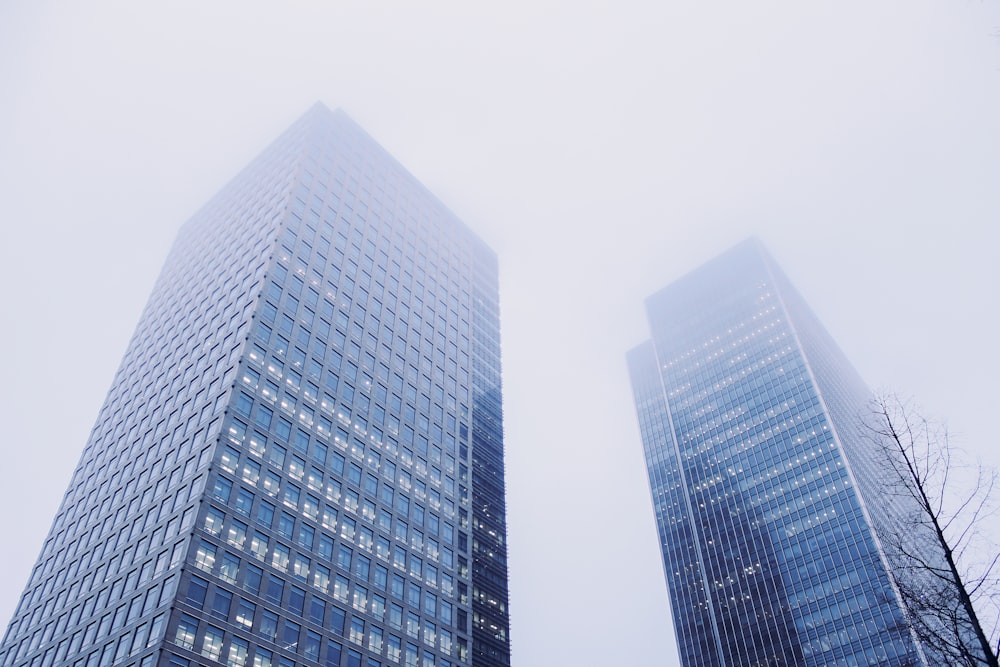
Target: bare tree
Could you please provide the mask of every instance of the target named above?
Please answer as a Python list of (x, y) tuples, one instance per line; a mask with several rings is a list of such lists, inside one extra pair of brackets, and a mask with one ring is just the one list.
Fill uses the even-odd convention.
[(909, 403), (889, 394), (873, 399), (871, 412), (864, 421), (864, 434), (885, 455), (878, 458), (877, 473), (886, 497), (874, 520), (912, 631), (920, 640), (928, 659), (934, 664), (971, 667), (998, 666), (997, 641), (1000, 623), (1000, 579), (995, 575), (1000, 557), (994, 537), (999, 525), (995, 491), (1000, 483), (996, 471), (977, 465), (966, 465), (960, 452), (950, 444), (947, 430), (919, 415)]

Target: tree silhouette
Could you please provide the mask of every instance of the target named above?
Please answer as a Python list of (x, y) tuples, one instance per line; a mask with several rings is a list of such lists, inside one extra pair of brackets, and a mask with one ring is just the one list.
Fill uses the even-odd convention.
[(883, 456), (875, 460), (885, 493), (884, 505), (879, 507), (873, 520), (913, 633), (917, 636), (931, 665), (998, 666), (997, 640), (1000, 621), (1000, 580), (995, 573), (1000, 556), (996, 546), (998, 474), (982, 465), (967, 465), (961, 452), (950, 444), (947, 430), (921, 416), (909, 403), (893, 395), (883, 395), (872, 400), (870, 412), (863, 421), (863, 433)]

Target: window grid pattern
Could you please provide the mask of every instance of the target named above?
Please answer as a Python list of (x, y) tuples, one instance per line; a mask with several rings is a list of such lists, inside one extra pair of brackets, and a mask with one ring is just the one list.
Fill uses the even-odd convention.
[(791, 289), (751, 241), (654, 296), (647, 303), (654, 340), (630, 353), (629, 361), (677, 633), (685, 665), (913, 665), (921, 661), (908, 634), (849, 466), (842, 440), (853, 437), (852, 421), (837, 432), (813, 372), (820, 371), (828, 383), (849, 383), (853, 392), (838, 394), (839, 418), (863, 405), (864, 387), (847, 364), (810, 367), (799, 336), (808, 336), (811, 353), (833, 345), (816, 337), (812, 314), (799, 308), (793, 321), (782, 297)]
[[(265, 262), (245, 264), (242, 257), (261, 255), (274, 228), (270, 221), (282, 204), (290, 174), (279, 153), (270, 169), (259, 161), (249, 167), (241, 183), (233, 183), (180, 232), (140, 319), (0, 649), (0, 664), (121, 664), (149, 657), (165, 631), (166, 610), (178, 585), (178, 575), (210, 462), (243, 338), (249, 330), (250, 311)], [(220, 248), (213, 256), (198, 251), (201, 247)]]
[[(107, 636), (108, 651), (83, 637), (101, 666), (109, 650), (114, 664), (345, 665), (417, 664), (427, 667), (479, 664), (470, 649), (476, 639), (470, 595), (480, 575), (471, 565), (477, 491), (471, 470), (478, 452), (473, 435), (485, 431), (484, 449), (502, 473), (496, 256), (345, 115), (317, 106), (185, 227), (133, 339), (151, 339), (128, 354), (102, 414), (115, 414), (115, 392), (136, 391), (137, 421), (147, 412), (164, 415), (174, 404), (164, 399), (172, 385), (197, 421), (161, 424), (163, 468), (180, 467), (180, 474), (150, 492), (155, 501), (170, 493), (164, 534), (176, 543), (164, 572), (173, 578), (169, 598)], [(2, 665), (68, 664), (91, 667), (91, 657), (71, 645), (57, 657), (58, 641), (87, 619), (33, 646), (32, 637), (52, 619), (30, 586), (0, 655)], [(129, 388), (131, 360), (155, 367), (155, 357), (182, 370), (160, 391)], [(175, 342), (180, 349), (158, 347), (171, 318), (189, 319), (192, 295), (200, 297), (208, 311)], [(119, 648), (135, 627), (158, 612), (158, 634), (136, 652)], [(505, 545), (502, 476), (490, 517), (495, 543)], [(190, 281), (214, 272), (196, 262), (227, 267), (218, 281), (228, 290), (196, 291)], [(157, 475), (154, 459), (140, 456), (121, 477)], [(123, 532), (106, 552), (121, 563), (133, 545)], [(101, 504), (115, 486), (68, 491)], [(488, 584), (506, 608), (506, 561), (502, 581)], [(226, 363), (205, 354), (219, 340)], [(58, 517), (52, 545), (65, 542)], [(99, 444), (123, 441), (114, 429)], [(217, 376), (198, 364), (213, 361)]]

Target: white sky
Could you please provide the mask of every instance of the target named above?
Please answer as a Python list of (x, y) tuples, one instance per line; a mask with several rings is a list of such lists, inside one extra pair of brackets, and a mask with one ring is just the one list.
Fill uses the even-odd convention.
[(501, 272), (513, 656), (516, 667), (678, 664), (623, 353), (646, 337), (643, 298), (751, 233), (761, 237), (869, 382), (915, 396), (928, 413), (946, 418), (962, 444), (998, 462), (995, 438), (1000, 220), (1000, 4), (994, 0), (566, 2), (87, 2), (6, 1), (0, 4), (0, 177), (4, 374), (0, 398), (6, 480), (0, 486), (0, 623), (7, 623), (176, 228), (315, 100), (342, 107), (499, 252)]

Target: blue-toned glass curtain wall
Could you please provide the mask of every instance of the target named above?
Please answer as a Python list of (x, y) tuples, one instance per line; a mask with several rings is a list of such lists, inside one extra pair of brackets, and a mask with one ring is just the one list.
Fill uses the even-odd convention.
[[(219, 664), (261, 667), (316, 665), (335, 667), (509, 665), (497, 271), (494, 253), (344, 114), (316, 105), (183, 227), (136, 331), (0, 649), (0, 665), (92, 667)], [(485, 613), (476, 607), (483, 590), (495, 601)]]
[[(647, 299), (652, 338), (628, 356), (680, 654), (686, 667), (716, 665), (918, 665), (923, 661), (907, 629), (852, 470), (872, 454), (857, 442), (856, 422), (868, 394), (860, 380), (804, 305), (789, 309), (792, 289), (758, 243), (751, 239)], [(837, 410), (831, 412), (824, 386), (844, 387), (834, 398)], [(812, 364), (812, 355), (825, 354), (822, 364)]]

